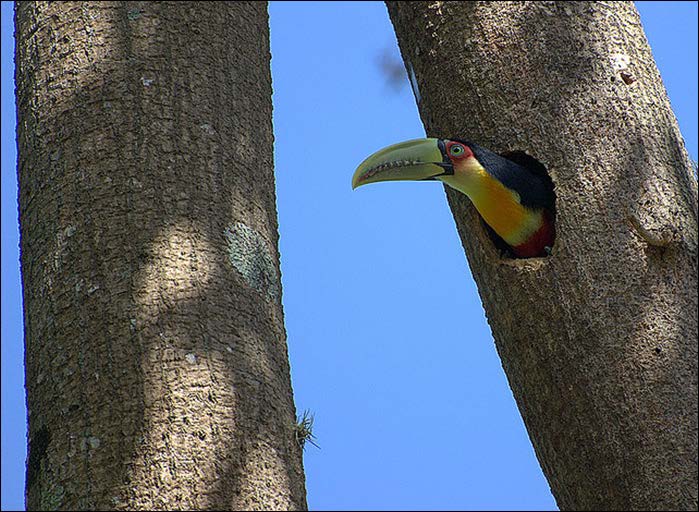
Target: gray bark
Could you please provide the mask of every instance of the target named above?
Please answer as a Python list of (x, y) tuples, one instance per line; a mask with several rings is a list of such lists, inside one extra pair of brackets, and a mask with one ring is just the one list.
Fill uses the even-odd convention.
[(301, 509), (306, 507), (302, 453), (295, 437), (295, 420), (282, 309), (273, 167), (271, 83), (266, 3), (25, 2), (16, 6), (18, 135), (21, 239), (24, 302), (29, 449), (26, 492), (28, 509)]
[(448, 188), (447, 195), (488, 319), (502, 363), (539, 460), (561, 509), (615, 510), (642, 509), (697, 509), (697, 186), (681, 136), (634, 5), (628, 2), (387, 2), (408, 74), (414, 73), (421, 117), (429, 136), (466, 138), (498, 152), (524, 151), (545, 164), (555, 184), (557, 238), (551, 257), (513, 261), (497, 250), (467, 198)]

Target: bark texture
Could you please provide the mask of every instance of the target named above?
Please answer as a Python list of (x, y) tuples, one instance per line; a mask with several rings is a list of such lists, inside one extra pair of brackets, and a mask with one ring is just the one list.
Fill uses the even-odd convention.
[(510, 260), (495, 248), (468, 198), (447, 188), (447, 195), (509, 382), (546, 477), (561, 509), (617, 510), (642, 509), (688, 510), (697, 508), (697, 187), (678, 127), (636, 11), (632, 2), (387, 2), (389, 10), (428, 136), (467, 138), (499, 152), (524, 151), (543, 162), (555, 182), (557, 239), (550, 258)]
[(115, 509), (302, 509), (306, 507), (302, 455), (294, 434), (295, 420), (282, 309), (274, 180), (270, 61), (266, 4), (237, 2), (25, 2), (16, 6), (18, 136), (22, 265), (24, 289), (29, 450), (26, 493), (28, 509), (102, 510)]

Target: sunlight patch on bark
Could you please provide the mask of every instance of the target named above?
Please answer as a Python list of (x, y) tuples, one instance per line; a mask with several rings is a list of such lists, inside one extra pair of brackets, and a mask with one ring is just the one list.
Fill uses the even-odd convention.
[(201, 233), (193, 230), (190, 233), (186, 226), (174, 225), (165, 230), (160, 236), (156, 237), (151, 246), (151, 251), (152, 258), (140, 272), (140, 289), (138, 295), (143, 306), (159, 303), (159, 297), (167, 297), (167, 302), (176, 302), (182, 300), (194, 298), (204, 288), (211, 278), (215, 263), (213, 259), (215, 251), (209, 241), (203, 237)]

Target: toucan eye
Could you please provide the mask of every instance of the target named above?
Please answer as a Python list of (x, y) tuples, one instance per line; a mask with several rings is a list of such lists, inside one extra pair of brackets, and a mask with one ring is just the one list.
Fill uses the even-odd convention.
[(464, 147), (458, 144), (455, 144), (450, 147), (449, 151), (452, 156), (456, 156), (457, 157), (463, 155), (465, 150)]

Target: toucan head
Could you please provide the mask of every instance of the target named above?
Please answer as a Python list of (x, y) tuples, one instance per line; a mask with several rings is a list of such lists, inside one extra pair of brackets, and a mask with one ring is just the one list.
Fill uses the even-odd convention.
[(359, 165), (354, 174), (352, 180), (353, 189), (369, 183), (388, 181), (400, 181), (431, 180), (450, 181), (450, 177), (460, 170), (467, 168), (469, 163), (474, 161), (474, 154), (468, 144), (462, 141), (433, 138), (411, 140), (392, 145), (378, 151), (367, 158)]

